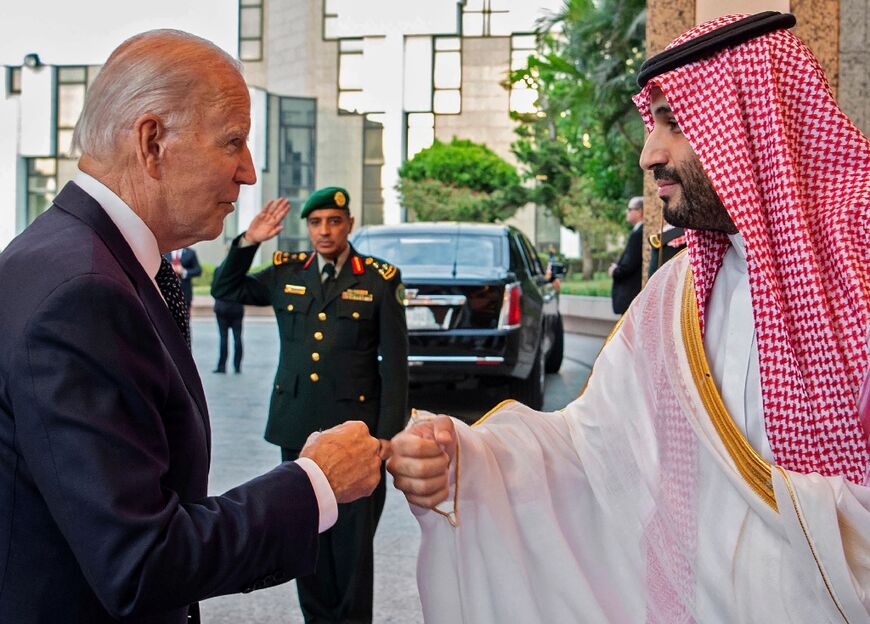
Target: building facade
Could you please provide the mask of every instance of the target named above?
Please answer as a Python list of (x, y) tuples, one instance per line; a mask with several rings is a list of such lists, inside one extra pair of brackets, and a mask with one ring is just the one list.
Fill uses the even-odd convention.
[[(561, 7), (561, 0), (366, 0), (219, 0), (202, 5), (202, 13), (221, 21), (215, 32), (201, 33), (201, 28), (167, 4), (160, 24), (136, 18), (123, 19), (124, 28), (106, 50), (86, 52), (73, 43), (55, 50), (47, 58), (34, 31), (32, 52), (15, 58), (0, 55), (6, 75), (0, 86), (0, 249), (49, 205), (55, 193), (75, 175), (77, 155), (70, 151), (70, 139), (87, 91), (108, 51), (130, 34), (156, 26), (178, 27), (208, 37), (242, 60), (252, 99), (251, 148), (258, 171), (258, 184), (244, 188), (220, 239), (196, 245), (203, 261), (219, 262), (229, 241), (247, 226), (264, 201), (279, 195), (289, 198), (293, 209), (278, 240), (263, 246), (263, 259), (277, 246), (287, 250), (309, 246), (298, 210), (312, 191), (327, 184), (347, 187), (357, 225), (405, 221), (395, 188), (401, 163), (436, 140), (449, 141), (455, 136), (484, 143), (509, 162), (515, 162), (509, 148), (515, 137), (510, 111), (530, 111), (535, 93), (503, 86), (511, 68), (520, 67), (534, 48), (535, 21)], [(511, 220), (542, 247), (560, 240), (559, 223), (530, 204)], [(32, 12), (44, 10), (37, 1)]]

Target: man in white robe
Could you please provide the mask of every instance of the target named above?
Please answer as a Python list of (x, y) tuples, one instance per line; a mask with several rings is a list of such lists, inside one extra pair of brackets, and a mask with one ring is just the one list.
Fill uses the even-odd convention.
[(870, 495), (867, 415), (857, 409), (868, 362), (867, 329), (870, 318), (870, 233), (866, 217), (870, 204), (870, 143), (837, 108), (817, 60), (788, 29), (794, 18), (770, 12), (749, 17), (728, 16), (697, 26), (646, 63), (639, 76), (642, 91), (635, 100), (650, 132), (640, 165), (654, 174), (669, 222), (687, 229), (689, 250), (660, 269), (630, 308), (599, 356), (583, 395), (560, 412), (540, 413), (514, 402), (501, 403), (472, 428), (446, 417), (423, 414), (392, 442), (391, 472), (424, 530), (417, 575), (427, 623), (548, 622), (870, 622)]

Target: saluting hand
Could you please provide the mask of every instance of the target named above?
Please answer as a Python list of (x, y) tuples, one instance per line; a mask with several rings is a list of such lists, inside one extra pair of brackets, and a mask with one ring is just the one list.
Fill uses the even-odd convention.
[(391, 457), (387, 466), (388, 471), (393, 475), (395, 487), (404, 493), (409, 503), (430, 509), (448, 498), (449, 492), (449, 467), (456, 453), (457, 437), (453, 421), (449, 416), (440, 415), (432, 419), (417, 423), (395, 436), (391, 442)]
[(380, 441), (370, 435), (366, 424), (360, 421), (348, 421), (325, 431), (312, 433), (298, 456), (311, 458), (321, 468), (331, 487), (338, 503), (348, 503), (371, 494), (380, 481), (380, 470), (383, 452), (383, 446)]
[(290, 208), (289, 201), (285, 198), (281, 197), (269, 201), (265, 204), (259, 213), (253, 218), (244, 235), (245, 240), (250, 243), (260, 243), (270, 239), (278, 234), (283, 228), (282, 221), (287, 214)]

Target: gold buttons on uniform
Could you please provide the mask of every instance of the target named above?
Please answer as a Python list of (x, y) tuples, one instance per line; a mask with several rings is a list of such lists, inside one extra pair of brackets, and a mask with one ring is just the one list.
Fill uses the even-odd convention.
[(320, 359), (320, 354), (316, 352), (314, 352), (311, 354), (311, 358), (314, 362), (318, 362)]
[(364, 402), (365, 400), (365, 395), (359, 395), (358, 399), (359, 399), (360, 402)]
[(293, 311), (294, 309), (294, 305), (292, 304), (288, 304), (287, 309), (289, 311)]
[(323, 333), (319, 331), (316, 331), (313, 336), (315, 340), (320, 341), (323, 339)]
[(355, 319), (359, 319), (360, 317), (360, 316), (359, 312), (354, 311), (352, 314), (352, 317)]
[(319, 380), (319, 375), (316, 373), (311, 373), (310, 378), (312, 382), (318, 382)]
[(328, 318), (327, 317), (326, 313), (322, 312), (321, 311), (318, 315), (318, 318), (320, 321), (324, 321)]

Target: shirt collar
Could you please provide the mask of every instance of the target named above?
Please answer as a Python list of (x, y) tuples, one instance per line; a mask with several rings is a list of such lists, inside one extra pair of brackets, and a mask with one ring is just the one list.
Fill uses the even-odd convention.
[[(335, 275), (338, 275), (350, 254), (350, 245), (348, 244), (344, 251), (339, 256), (334, 263), (335, 265)], [(317, 254), (318, 260), (318, 268), (320, 273), (322, 273), (324, 265), (332, 261), (327, 259), (319, 253)]]
[(89, 174), (79, 171), (74, 178), (73, 182), (100, 204), (103, 209), (119, 230), (148, 276), (153, 280), (159, 270), (161, 258), (158, 245), (154, 235), (142, 219), (119, 197), (110, 189)]

